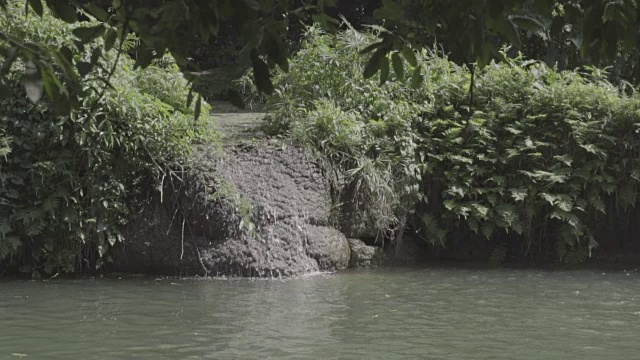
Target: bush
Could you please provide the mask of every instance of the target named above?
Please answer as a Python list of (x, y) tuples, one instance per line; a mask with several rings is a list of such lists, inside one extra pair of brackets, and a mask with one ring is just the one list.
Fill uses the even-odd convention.
[[(109, 257), (109, 248), (122, 239), (120, 230), (132, 215), (133, 201), (140, 192), (153, 187), (166, 168), (189, 153), (192, 141), (205, 141), (212, 138), (207, 105), (203, 105), (201, 119), (194, 123), (194, 106), (186, 106), (188, 84), (169, 57), (143, 70), (134, 69), (134, 61), (124, 54), (120, 59), (104, 97), (99, 97), (105, 85), (97, 79), (110, 71), (117, 56), (117, 50), (111, 50), (103, 61), (83, 79), (85, 94), (79, 109), (64, 117), (56, 115), (51, 103), (44, 101), (34, 105), (27, 99), (23, 86), (17, 80), (26, 65), (15, 64), (9, 76), (12, 92), (0, 100), (0, 241), (0, 262), (26, 273), (55, 273), (100, 267)], [(6, 13), (0, 11), (0, 25), (14, 36), (36, 43), (58, 48), (65, 46), (74, 50), (73, 61), (89, 61), (94, 48), (103, 48), (100, 39), (93, 49), (76, 49), (71, 31), (77, 26), (92, 26), (92, 21), (70, 26), (46, 14), (42, 18), (24, 15), (24, 8), (13, 4)], [(129, 44), (136, 39), (127, 39)]]
[[(500, 232), (518, 240), (523, 253), (545, 256), (554, 248), (553, 256), (565, 260), (584, 260), (601, 241), (608, 241), (602, 220), (612, 212), (622, 222), (635, 212), (640, 176), (640, 96), (622, 94), (607, 81), (603, 71), (591, 68), (587, 74), (574, 71), (558, 72), (539, 62), (519, 58), (507, 58), (476, 72), (473, 102), (469, 107), (470, 72), (434, 52), (424, 50), (417, 54), (417, 67), (402, 63), (406, 79), (391, 75), (386, 83), (380, 84), (377, 76), (365, 80), (362, 75), (367, 58), (360, 53), (376, 37), (350, 29), (332, 36), (312, 26), (308, 32), (301, 50), (290, 62), (290, 72), (276, 75), (277, 92), (267, 101), (271, 116), (266, 125), (273, 133), (288, 134), (301, 144), (314, 150), (330, 170), (338, 196), (347, 229), (355, 228), (348, 220), (357, 214), (355, 227), (363, 229), (373, 225), (382, 235), (395, 228), (396, 235), (405, 229), (405, 218), (428, 242), (445, 245), (452, 233), (461, 232), (469, 242), (482, 237), (494, 240)], [(417, 71), (426, 80), (415, 90), (408, 76)], [(498, 257), (502, 259), (507, 255), (504, 250)]]

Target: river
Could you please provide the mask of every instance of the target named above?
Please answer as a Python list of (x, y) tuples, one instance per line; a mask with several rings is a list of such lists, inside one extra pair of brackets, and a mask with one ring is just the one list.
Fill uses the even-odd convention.
[(0, 281), (0, 359), (298, 359), (365, 358), (372, 359), (417, 358), (440, 359), (631, 359), (640, 357), (640, 274), (637, 270), (605, 272), (592, 270), (566, 271), (425, 268), (419, 269), (379, 269), (320, 275), (288, 280), (247, 280), (153, 278), (33, 281)]

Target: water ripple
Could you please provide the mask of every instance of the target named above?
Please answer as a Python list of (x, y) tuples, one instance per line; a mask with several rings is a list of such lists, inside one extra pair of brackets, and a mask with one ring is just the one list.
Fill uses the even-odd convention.
[(63, 359), (74, 358), (92, 359), (149, 358), (218, 359), (419, 358), (442, 359), (628, 359), (636, 356), (640, 308), (640, 276), (635, 273), (550, 272), (505, 270), (379, 269), (274, 281), (178, 279), (148, 279), (34, 282), (0, 282), (0, 359), (27, 355), (31, 358)]

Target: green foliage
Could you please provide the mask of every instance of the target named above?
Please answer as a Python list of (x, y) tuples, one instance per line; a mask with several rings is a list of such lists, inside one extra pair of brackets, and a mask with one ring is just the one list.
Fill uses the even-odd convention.
[[(379, 41), (361, 50), (372, 53), (364, 70), (365, 78), (381, 71), (383, 83), (392, 69), (401, 78), (405, 72), (398, 59), (403, 56), (412, 66), (414, 61), (408, 46), (425, 47), (437, 42), (456, 64), (476, 64), (481, 67), (499, 57), (499, 48), (504, 42), (520, 49), (524, 37), (533, 35), (552, 45), (559, 38), (574, 44), (587, 64), (602, 65), (604, 61), (616, 59), (620, 63), (637, 64), (636, 60), (624, 55), (636, 50), (638, 7), (637, 0), (456, 0), (384, 0), (372, 15), (390, 30), (378, 33)], [(324, 0), (299, 2), (292, 0), (266, 1), (249, 0), (237, 1), (222, 0), (200, 1), (169, 0), (157, 1), (87, 0), (32, 0), (0, 0), (0, 9), (17, 4), (41, 17), (46, 6), (55, 17), (72, 24), (88, 15), (101, 22), (92, 27), (75, 30), (78, 50), (98, 37), (104, 37), (104, 51), (109, 50), (129, 33), (134, 34), (141, 40), (135, 44), (136, 64), (145, 67), (169, 51), (191, 78), (198, 78), (203, 72), (190, 58), (200, 47), (209, 46), (220, 49), (220, 39), (224, 39), (225, 31), (231, 29), (242, 45), (236, 56), (242, 64), (239, 68), (252, 67), (256, 84), (261, 91), (270, 94), (273, 88), (270, 76), (273, 67), (288, 68), (288, 52), (283, 40), (291, 25), (301, 19), (312, 20), (327, 29), (336, 29), (339, 22), (324, 11), (338, 7), (338, 13), (369, 13), (371, 5), (353, 1)], [(24, 80), (32, 100), (39, 100), (44, 83), (47, 96), (57, 104), (60, 112), (68, 113), (70, 108), (79, 106), (84, 95), (78, 78), (96, 63), (101, 54), (89, 62), (73, 62), (66, 56), (69, 52), (63, 48), (44, 49), (31, 42), (19, 40), (0, 28), (0, 54), (9, 59), (19, 59), (32, 62), (32, 71), (25, 73)], [(637, 78), (640, 67), (634, 65), (634, 70), (618, 72), (630, 78)], [(221, 87), (198, 84), (199, 88), (214, 93)], [(424, 79), (416, 71), (411, 82), (417, 87)], [(399, 52), (390, 62), (387, 55), (391, 52)], [(5, 72), (0, 70), (0, 82), (4, 82)], [(0, 83), (0, 89), (9, 89)]]
[[(15, 12), (15, 7), (39, 17), (52, 15), (68, 24), (85, 23), (84, 19), (88, 17), (95, 20), (90, 26), (82, 26), (72, 29), (75, 41), (64, 47), (43, 46), (26, 38), (18, 36), (4, 29), (0, 29), (0, 53), (7, 61), (0, 70), (0, 89), (7, 93), (10, 85), (5, 83), (8, 70), (17, 58), (30, 65), (23, 75), (25, 88), (32, 102), (37, 103), (44, 93), (57, 107), (59, 113), (68, 114), (72, 108), (81, 107), (84, 98), (88, 96), (80, 80), (96, 66), (103, 55), (115, 46), (120, 46), (130, 33), (139, 39), (133, 44), (136, 66), (147, 67), (169, 52), (192, 81), (203, 73), (190, 58), (198, 47), (215, 45), (222, 29), (230, 28), (242, 38), (243, 50), (238, 54), (242, 62), (253, 66), (255, 78), (261, 91), (269, 92), (272, 87), (269, 68), (276, 65), (286, 70), (288, 55), (281, 39), (288, 29), (289, 19), (297, 17), (312, 9), (335, 5), (335, 1), (320, 1), (317, 7), (309, 4), (299, 7), (293, 0), (265, 1), (248, 0), (240, 1), (217, 0), (213, 1), (191, 1), (175, 0), (153, 1), (89, 1), (55, 0), (38, 0), (0, 0), (0, 11), (6, 16)], [(71, 55), (73, 51), (83, 52), (86, 46), (100, 38), (104, 40), (102, 48), (95, 48), (90, 61), (76, 61)], [(324, 15), (315, 18), (326, 22), (336, 21)], [(111, 73), (107, 71), (101, 81), (109, 82)], [(268, 64), (263, 60), (261, 54), (268, 58)], [(68, 32), (62, 37), (69, 37), (72, 33)], [(202, 102), (199, 97), (197, 104)]]
[[(374, 51), (368, 63), (368, 75), (379, 71), (388, 71), (388, 63), (380, 60), (383, 55), (395, 50), (406, 49), (406, 44), (422, 47), (436, 43), (443, 48), (451, 60), (458, 64), (474, 64), (480, 67), (487, 65), (491, 59), (500, 59), (499, 48), (505, 43), (517, 49), (521, 49), (527, 37), (538, 37), (551, 50), (558, 45), (576, 48), (585, 64), (604, 66), (611, 62), (636, 51), (638, 33), (637, 20), (640, 10), (637, 0), (487, 0), (384, 0), (381, 7), (373, 13), (390, 31), (381, 32), (378, 37), (382, 40), (365, 50)], [(559, 38), (566, 44), (556, 44)]]
[[(405, 73), (419, 72), (426, 80), (418, 88), (392, 74), (383, 85), (375, 78), (364, 79), (363, 72), (368, 63), (358, 54), (375, 40), (375, 35), (350, 30), (331, 36), (312, 26), (307, 35), (302, 49), (290, 62), (290, 72), (277, 74), (275, 95), (268, 100), (271, 116), (267, 124), (274, 133), (290, 133), (295, 140), (315, 150), (336, 176), (335, 184), (347, 197), (338, 197), (343, 205), (354, 205), (356, 212), (368, 213), (365, 220), (383, 230), (402, 224), (405, 217), (431, 242), (446, 244), (447, 230), (465, 228), (472, 242), (476, 236), (492, 239), (499, 233), (507, 233), (522, 240), (524, 247), (531, 253), (542, 244), (558, 244), (558, 256), (564, 259), (583, 259), (598, 243), (599, 224), (613, 200), (618, 213), (629, 211), (637, 203), (640, 165), (640, 97), (623, 95), (595, 69), (590, 73), (558, 72), (539, 62), (504, 56), (501, 63), (491, 63), (476, 74), (474, 103), (470, 108), (467, 90), (471, 79), (470, 71), (427, 49), (417, 52), (415, 66), (404, 61)], [(506, 247), (500, 249), (493, 260), (502, 261)]]
[[(205, 141), (212, 137), (208, 116), (208, 105), (200, 104), (202, 115), (199, 122), (194, 122), (197, 104), (187, 106), (188, 83), (170, 57), (166, 57), (142, 70), (136, 69), (134, 61), (127, 56), (119, 56), (117, 50), (113, 49), (99, 58), (84, 76), (82, 83), (83, 101), (67, 115), (57, 113), (53, 103), (41, 101), (33, 105), (19, 80), (30, 67), (19, 59), (14, 63), (6, 84), (11, 90), (0, 102), (0, 260), (23, 272), (47, 274), (99, 267), (109, 258), (109, 248), (122, 239), (120, 230), (130, 217), (136, 194), (153, 185), (167, 167), (189, 153), (192, 141)], [(11, 6), (7, 13), (0, 13), (0, 28), (17, 39), (37, 44), (45, 51), (62, 48), (75, 49), (73, 36), (89, 36), (96, 26), (93, 22), (70, 25), (45, 14), (42, 18), (24, 15), (23, 9)], [(93, 47), (71, 52), (74, 63), (91, 63), (96, 49), (103, 49), (103, 43), (98, 39)], [(111, 86), (105, 89), (103, 79), (111, 72)], [(123, 45), (132, 47), (136, 39), (128, 39)]]

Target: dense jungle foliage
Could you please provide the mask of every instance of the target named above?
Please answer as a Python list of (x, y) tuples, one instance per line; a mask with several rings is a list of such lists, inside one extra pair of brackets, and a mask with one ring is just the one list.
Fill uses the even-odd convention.
[[(399, 52), (401, 57), (412, 57), (409, 45), (423, 47), (438, 43), (456, 64), (468, 66), (472, 74), (491, 60), (499, 59), (499, 48), (506, 42), (517, 48), (528, 48), (539, 56), (545, 47), (550, 63), (569, 64), (569, 56), (577, 51), (581, 63), (601, 66), (616, 61), (616, 74), (631, 79), (637, 78), (638, 19), (640, 4), (637, 0), (356, 0), (239, 0), (187, 1), (183, 0), (139, 1), (101, 0), (0, 0), (0, 11), (5, 11), (8, 4), (18, 3), (41, 17), (45, 6), (56, 17), (68, 23), (83, 22), (88, 13), (102, 24), (78, 35), (77, 43), (82, 46), (101, 36), (110, 46), (128, 34), (135, 34), (139, 39), (132, 50), (136, 53), (136, 64), (145, 67), (169, 52), (197, 87), (212, 92), (221, 85), (210, 84), (212, 79), (225, 79), (225, 73), (246, 66), (252, 66), (256, 87), (268, 95), (274, 91), (271, 74), (276, 66), (286, 71), (291, 50), (287, 37), (299, 27), (299, 22), (320, 24), (324, 29), (334, 31), (340, 26), (338, 15), (353, 16), (348, 20), (359, 24), (368, 23), (370, 19), (390, 30), (378, 32), (378, 40), (365, 49), (368, 59), (364, 72), (366, 79), (380, 71), (384, 79), (390, 71), (390, 64), (386, 59), (389, 52)], [(45, 49), (37, 44), (19, 39), (0, 29), (0, 52), (9, 60), (4, 67), (10, 67), (14, 59), (31, 60), (38, 71), (23, 79), (36, 88), (41, 80), (45, 86), (46, 96), (55, 100), (59, 111), (67, 112), (81, 103), (82, 87), (73, 81), (77, 74), (92, 68), (85, 64), (69, 63), (61, 49)], [(195, 59), (203, 47), (222, 48), (229, 33), (233, 34), (227, 58), (237, 59), (241, 66), (229, 67), (221, 78), (213, 69), (201, 68), (208, 62)], [(6, 71), (0, 68), (0, 89), (8, 90), (4, 80)], [(232, 91), (228, 98), (239, 104), (240, 94)], [(50, 67), (61, 71), (51, 73)]]
[[(505, 234), (519, 242), (519, 254), (570, 261), (585, 260), (600, 242), (616, 241), (616, 225), (637, 223), (640, 176), (640, 98), (632, 88), (625, 92), (608, 82), (605, 71), (590, 67), (584, 72), (556, 70), (539, 61), (507, 57), (505, 48), (501, 63), (493, 62), (475, 75), (472, 103), (469, 94), (471, 75), (467, 67), (456, 65), (436, 50), (421, 50), (404, 60), (394, 51), (386, 59), (396, 71), (392, 74), (381, 74), (387, 81), (362, 77), (368, 62), (359, 53), (376, 40), (376, 35), (351, 29), (334, 35), (327, 34), (317, 27), (310, 27), (300, 52), (291, 59), (289, 72), (275, 75), (275, 94), (267, 102), (272, 113), (267, 125), (273, 134), (290, 134), (297, 142), (315, 151), (334, 180), (335, 199), (346, 218), (342, 225), (352, 232), (374, 227), (381, 235), (401, 235), (408, 227), (430, 242), (445, 245), (450, 237), (461, 232), (471, 241), (495, 240)], [(508, 246), (503, 245), (494, 249), (494, 260), (502, 262), (508, 255)], [(413, 86), (411, 79), (424, 78), (424, 85)]]
[[(37, 44), (45, 49), (63, 49), (68, 61), (88, 69), (78, 80), (85, 94), (80, 105), (67, 114), (58, 112), (53, 101), (41, 101), (35, 104), (30, 100), (39, 90), (31, 86), (23, 86), (22, 78), (32, 76), (36, 68), (32, 62), (15, 62), (7, 77), (11, 91), (3, 93), (0, 102), (0, 262), (12, 270), (28, 273), (52, 274), (84, 269), (93, 270), (110, 260), (109, 248), (122, 239), (120, 229), (132, 216), (137, 194), (159, 184), (167, 167), (188, 155), (192, 142), (209, 140), (214, 136), (209, 129), (208, 104), (188, 104), (188, 83), (171, 57), (166, 56), (144, 69), (134, 68), (135, 60), (113, 48), (103, 53), (104, 43), (101, 38), (87, 46), (77, 47), (77, 38), (101, 25), (93, 20), (71, 25), (46, 14), (42, 18), (25, 14), (24, 7), (14, 4), (5, 12), (0, 12), (0, 28), (15, 38)], [(124, 50), (134, 47), (138, 40), (130, 36), (123, 43)], [(195, 111), (202, 112), (199, 122), (194, 122)], [(111, 73), (110, 84), (102, 82)]]
[[(464, 238), (517, 239), (523, 253), (579, 261), (620, 232), (637, 234), (638, 142), (638, 16), (640, 4), (637, 0), (321, 0), (163, 1), (81, 0), (0, 0), (0, 263), (28, 273), (49, 273), (99, 267), (109, 258), (107, 250), (122, 238), (118, 230), (130, 217), (138, 191), (156, 186), (166, 167), (188, 154), (192, 142), (211, 139), (207, 105), (194, 89), (210, 92), (228, 89), (229, 79), (249, 67), (250, 88), (272, 96), (267, 103), (273, 114), (267, 125), (272, 133), (289, 135), (317, 153), (325, 165), (346, 232), (362, 235), (372, 229), (387, 239), (399, 238), (408, 228), (432, 243), (446, 244), (449, 238), (462, 234)], [(338, 29), (340, 15), (373, 32), (344, 31), (333, 35), (324, 34)], [(301, 43), (298, 36), (302, 23), (316, 23)], [(499, 246), (495, 259), (505, 259), (508, 248)], [(228, 98), (241, 103), (238, 92), (228, 92)], [(213, 52), (219, 59), (206, 59)]]

